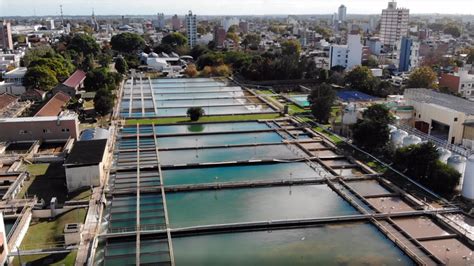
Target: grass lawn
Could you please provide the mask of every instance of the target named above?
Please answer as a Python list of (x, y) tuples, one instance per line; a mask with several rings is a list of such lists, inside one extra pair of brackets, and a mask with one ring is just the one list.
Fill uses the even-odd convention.
[(75, 191), (69, 194), (68, 197), (71, 200), (89, 200), (91, 196), (92, 192), (91, 192), (90, 188), (84, 188), (77, 191)]
[[(74, 265), (77, 254), (77, 251), (73, 251), (69, 253), (54, 254), (48, 255), (47, 254), (41, 255), (37, 255), (23, 256), (21, 257), (22, 263), (22, 264), (28, 262), (32, 265), (49, 265), (56, 266), (65, 265), (69, 266), (70, 265)], [(18, 257), (15, 257), (14, 262), (13, 260), (13, 265), (18, 266), (20, 265)]]
[(300, 113), (307, 112), (309, 111), (307, 110), (306, 110), (294, 104), (289, 104), (289, 110), (290, 114)]
[(314, 130), (320, 133), (321, 133), (327, 137), (335, 144), (339, 144), (343, 142), (343, 140), (341, 139), (336, 135), (329, 132), (325, 130), (321, 127), (313, 127), (313, 131)]
[[(237, 121), (267, 119), (274, 119), (280, 117), (280, 114), (253, 114), (251, 115), (237, 115), (215, 116), (204, 116), (200, 118), (198, 122), (216, 122), (233, 121)], [(126, 125), (145, 124), (163, 124), (182, 123), (186, 123), (192, 122), (186, 117), (180, 117), (176, 118), (167, 118), (145, 119), (132, 119), (126, 120)]]
[(29, 250), (32, 249), (45, 248), (57, 246), (57, 244), (60, 244), (64, 243), (63, 232), (65, 225), (69, 223), (83, 223), (85, 219), (86, 213), (86, 208), (80, 209), (75, 209), (56, 217), (57, 218), (51, 221), (45, 220), (41, 220), (37, 222), (32, 222), (27, 232), (27, 233), (20, 246), (21, 249)]
[(16, 198), (23, 198), (33, 182), (37, 176), (40, 176), (45, 174), (49, 166), (49, 164), (32, 164), (24, 166), (23, 165), (22, 171), (26, 171), (30, 173), (30, 175), (29, 179), (24, 182), (22, 190), (17, 194)]

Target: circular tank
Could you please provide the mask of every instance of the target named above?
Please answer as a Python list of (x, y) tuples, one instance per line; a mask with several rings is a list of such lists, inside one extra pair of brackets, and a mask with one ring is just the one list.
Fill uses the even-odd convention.
[(467, 160), (465, 170), (462, 186), (462, 196), (467, 199), (472, 200), (474, 200), (474, 155), (471, 155)]
[(406, 131), (405, 131), (398, 129), (392, 132), (391, 132), (390, 136), (392, 144), (396, 147), (401, 146), (403, 142), (403, 138), (409, 135), (408, 134)]
[(409, 135), (405, 137), (404, 137), (402, 142), (402, 146), (405, 147), (412, 145), (421, 143), (422, 139), (418, 137), (413, 135)]
[(453, 155), (449, 157), (447, 161), (447, 164), (451, 166), (458, 171), (461, 175), (465, 175), (464, 174), (466, 163), (466, 158), (462, 156), (458, 155)]
[(444, 163), (447, 163), (448, 159), (452, 154), (449, 150), (448, 150), (444, 148), (440, 147), (437, 149), (439, 156), (439, 160)]

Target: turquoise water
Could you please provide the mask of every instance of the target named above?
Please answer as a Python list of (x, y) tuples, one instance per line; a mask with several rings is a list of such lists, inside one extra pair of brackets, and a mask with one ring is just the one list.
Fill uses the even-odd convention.
[(357, 223), (347, 225), (281, 230), (207, 235), (178, 238), (173, 239), (174, 254), (176, 265), (287, 265), (413, 265), (412, 261), (388, 239), (387, 239), (372, 226), (368, 224)]
[[(136, 261), (136, 241), (122, 241), (124, 242), (110, 243), (107, 244), (105, 250), (105, 261), (104, 265), (134, 265)], [(140, 263), (147, 263), (156, 264), (170, 261), (168, 242), (166, 239), (155, 239), (151, 240), (142, 238), (140, 242)]]
[(166, 197), (170, 226), (174, 228), (214, 224), (287, 219), (323, 217), (355, 214), (357, 211), (325, 185), (312, 185), (308, 186), (296, 186), (232, 189), (209, 191), (201, 191), (178, 193), (167, 193)]
[(259, 133), (249, 133), (229, 134), (185, 136), (169, 137), (162, 137), (158, 138), (158, 144), (159, 148), (172, 148), (191, 147), (189, 148), (198, 147), (226, 145), (246, 144), (265, 143), (281, 143), (282, 139), (281, 136), (274, 132), (263, 132)]
[[(206, 116), (207, 115), (216, 115), (237, 114), (257, 113), (268, 112), (273, 112), (274, 110), (270, 108), (265, 105), (238, 105), (234, 106), (202, 106)], [(187, 107), (179, 107), (177, 108), (157, 108), (157, 117), (183, 116), (187, 116)], [(215, 100), (216, 104), (220, 100)], [(212, 105), (212, 100), (210, 104)]]
[(299, 105), (303, 107), (309, 107), (310, 105), (310, 104), (307, 98), (309, 96), (305, 95), (300, 95), (302, 96), (292, 96), (288, 97), (290, 98)]
[(210, 101), (205, 99), (185, 100), (169, 100), (157, 101), (156, 103), (156, 107), (161, 107), (159, 108), (168, 107), (172, 107), (193, 106), (204, 107), (210, 104), (214, 106), (227, 105), (236, 105), (249, 104), (250, 102), (245, 99), (240, 99), (226, 98), (224, 99), (219, 99), (219, 101), (218, 102)]
[[(181, 125), (157, 126), (156, 129), (157, 134), (167, 134), (190, 133), (195, 133), (218, 132), (229, 132), (236, 131), (255, 130), (259, 130), (270, 129), (265, 123), (251, 122), (237, 122), (235, 123), (217, 123), (201, 124)], [(134, 127), (132, 130), (136, 131)]]
[(295, 163), (283, 163), (252, 165), (230, 166), (198, 168), (185, 169), (169, 170), (163, 170), (163, 181), (165, 185), (176, 185), (195, 184), (221, 182), (234, 182), (243, 181), (266, 180), (271, 180), (297, 178), (313, 178), (319, 175), (304, 162), (297, 162)]
[(290, 151), (284, 144), (279, 145), (259, 146), (225, 148), (191, 149), (183, 150), (161, 151), (159, 152), (161, 165), (185, 164), (209, 162), (220, 162), (263, 159), (272, 159), (276, 158), (281, 159), (288, 159), (299, 158), (302, 156), (299, 156)]

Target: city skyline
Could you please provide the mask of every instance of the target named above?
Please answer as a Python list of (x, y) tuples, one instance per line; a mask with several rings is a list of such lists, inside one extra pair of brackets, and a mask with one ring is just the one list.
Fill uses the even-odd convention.
[[(262, 15), (307, 14), (333, 14), (341, 4), (346, 5), (348, 14), (379, 14), (387, 5), (387, 0), (363, 0), (343, 1), (297, 0), (292, 1), (290, 6), (286, 0), (243, 0), (238, 2), (227, 0), (223, 0), (218, 2), (207, 0), (197, 2), (189, 0), (178, 0), (172, 5), (144, 0), (137, 0), (130, 6), (128, 1), (120, 0), (91, 0), (78, 2), (71, 0), (52, 0), (45, 3), (31, 0), (11, 1), (1, 0), (0, 5), (0, 16), (54, 16), (60, 14), (59, 6), (63, 5), (64, 15), (90, 15), (94, 9), (96, 15), (150, 15), (158, 12), (162, 12), (168, 15), (177, 14), (184, 15), (190, 10), (199, 15)], [(466, 6), (470, 6), (470, 0), (451, 0), (448, 6), (444, 0), (419, 0), (415, 1), (402, 0), (397, 2), (399, 7), (409, 8), (412, 14), (434, 13), (445, 14), (466, 14)]]

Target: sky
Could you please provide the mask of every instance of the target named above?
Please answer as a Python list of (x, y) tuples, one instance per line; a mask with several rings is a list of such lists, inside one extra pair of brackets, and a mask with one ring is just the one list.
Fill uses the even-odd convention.
[[(149, 15), (162, 12), (168, 15), (177, 14), (186, 14), (189, 10), (198, 15), (242, 15), (303, 14), (328, 14), (336, 12), (339, 5), (344, 4), (347, 8), (349, 14), (379, 14), (387, 5), (388, 0), (348, 0), (344, 1), (324, 0), (171, 0), (54, 0), (0, 0), (0, 16), (32, 16), (59, 15), (59, 5), (63, 4), (63, 11), (65, 15), (90, 15), (94, 9), (96, 15)], [(398, 7), (409, 8), (411, 13), (474, 14), (474, 0), (398, 0)]]

